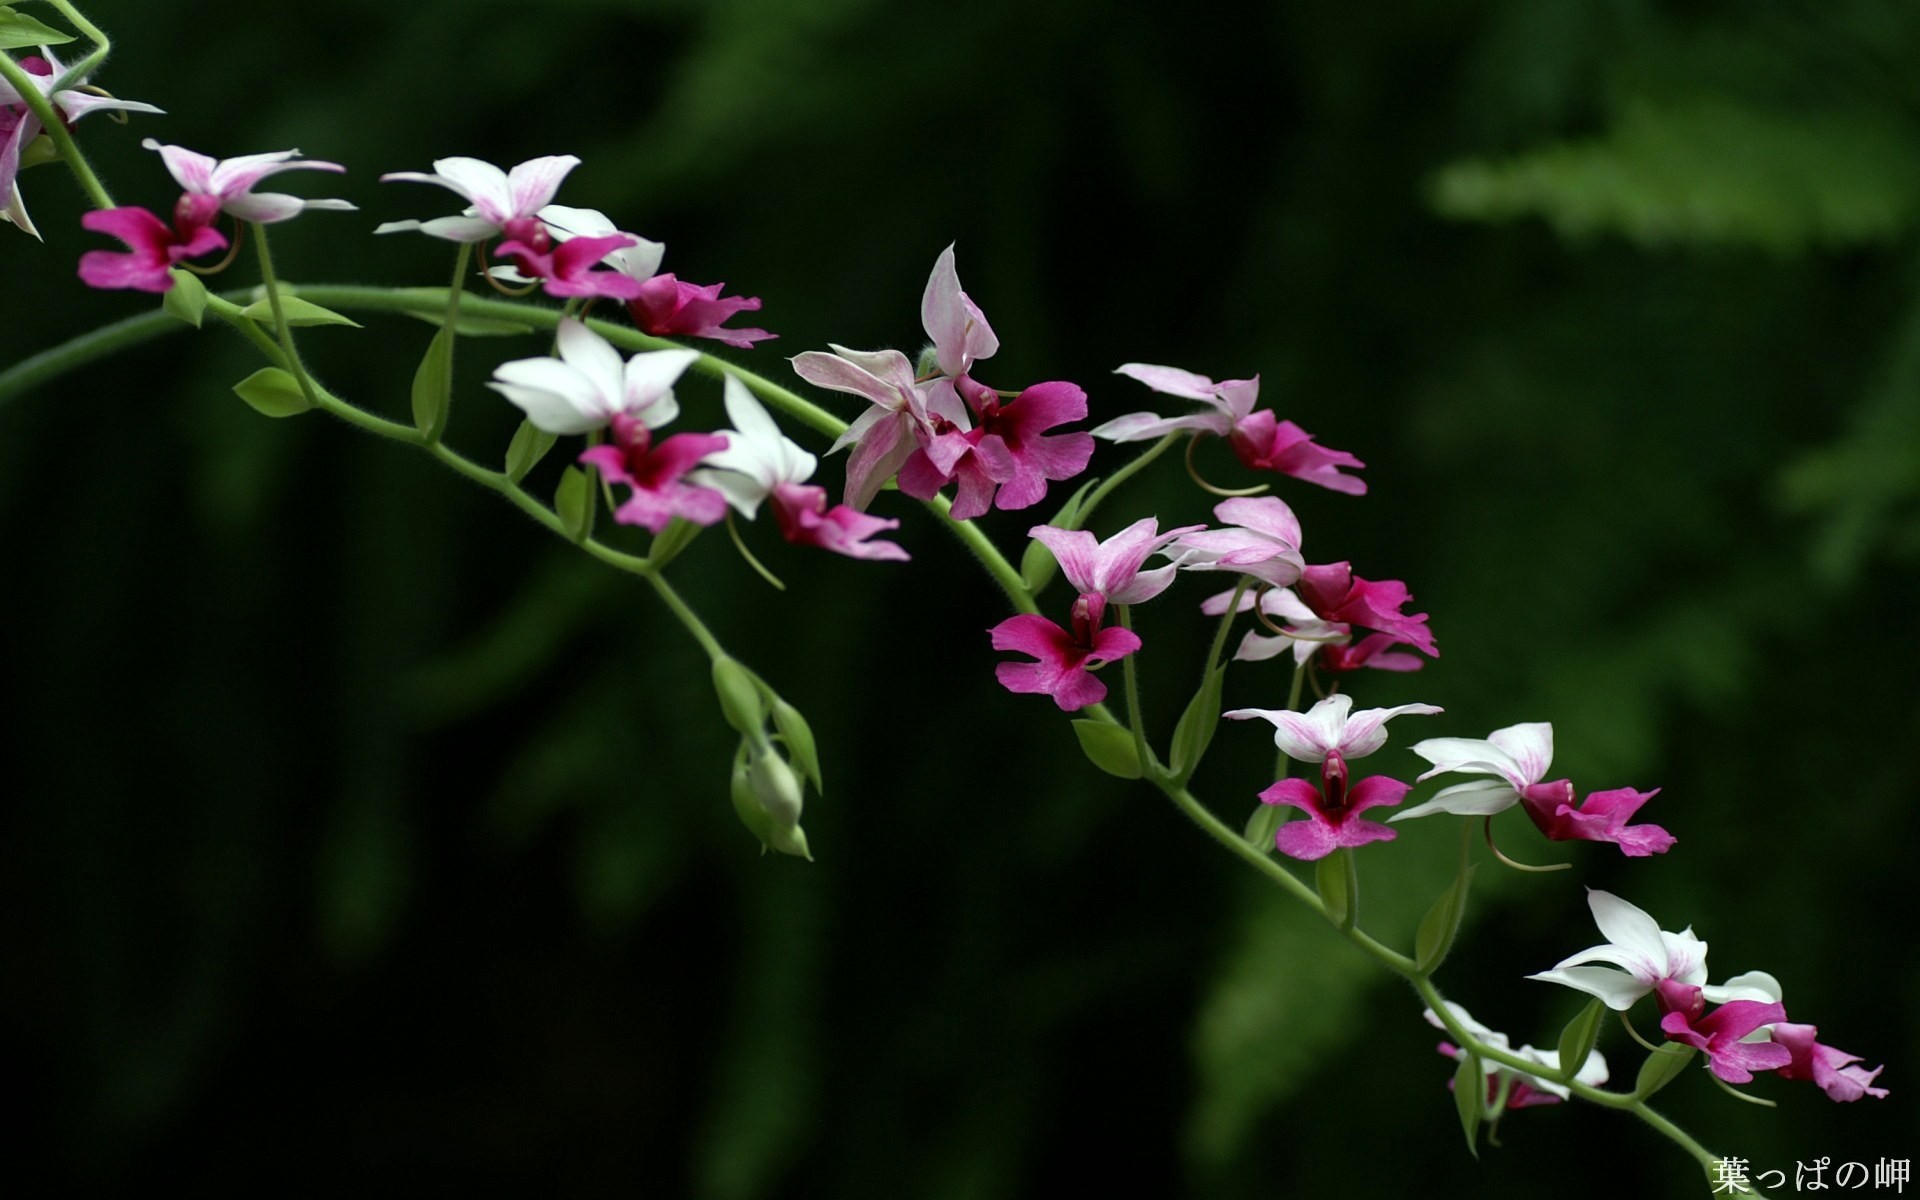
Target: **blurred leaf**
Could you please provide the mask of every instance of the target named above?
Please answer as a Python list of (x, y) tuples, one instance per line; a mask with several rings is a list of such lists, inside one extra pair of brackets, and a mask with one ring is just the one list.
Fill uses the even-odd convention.
[(176, 268), (169, 272), (174, 285), (164, 295), (162, 306), (164, 311), (195, 328), (200, 328), (206, 304), (207, 291), (197, 275), (180, 268)]
[(1920, 145), (1907, 129), (1874, 110), (1761, 111), (1714, 99), (1662, 107), (1641, 103), (1629, 105), (1609, 132), (1600, 138), (1551, 146), (1506, 159), (1464, 161), (1445, 168), (1433, 180), (1433, 203), (1444, 216), (1494, 222), (1541, 216), (1562, 236), (1577, 239), (1611, 232), (1643, 245), (1753, 245), (1780, 252), (1888, 241), (1909, 229), (1920, 201)]
[(1123, 779), (1141, 779), (1143, 774), (1137, 748), (1131, 732), (1123, 727), (1092, 719), (1075, 719), (1070, 723), (1086, 758), (1102, 771)]
[[(283, 291), (280, 297), (281, 310), (289, 326), (300, 327), (339, 325), (362, 328), (358, 323), (343, 315)], [(262, 297), (242, 309), (242, 315), (270, 329), (277, 328), (270, 298)]]
[[(515, 336), (535, 333), (534, 326), (506, 319), (474, 316), (462, 313), (456, 317), (454, 325), (457, 336), (478, 337)], [(445, 311), (405, 310), (405, 314), (442, 328), (445, 326)]]
[(424, 437), (437, 438), (447, 419), (450, 396), (451, 360), (454, 335), (444, 329), (433, 337), (412, 378), (410, 393), (412, 416), (416, 427)]
[(0, 8), (0, 51), (64, 44), (75, 40), (73, 35), (63, 33), (9, 7)]
[(254, 410), (270, 418), (284, 418), (306, 412), (310, 406), (299, 384), (291, 374), (279, 368), (267, 367), (256, 371), (232, 387), (234, 392)]

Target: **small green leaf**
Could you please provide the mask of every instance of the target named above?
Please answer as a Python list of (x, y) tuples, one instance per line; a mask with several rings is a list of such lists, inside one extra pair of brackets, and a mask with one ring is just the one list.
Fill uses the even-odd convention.
[(1638, 1100), (1648, 1099), (1678, 1076), (1693, 1056), (1695, 1048), (1678, 1043), (1667, 1043), (1649, 1055), (1639, 1069), (1633, 1095)]
[(1456, 1109), (1472, 1157), (1478, 1158), (1477, 1142), (1479, 1129), (1484, 1115), (1485, 1077), (1479, 1058), (1471, 1053), (1463, 1053), (1455, 1072), (1453, 1092)]
[(1326, 909), (1329, 920), (1337, 926), (1344, 927), (1349, 919), (1351, 856), (1345, 849), (1339, 849), (1320, 859), (1316, 869), (1316, 889)]
[(10, 8), (0, 8), (0, 50), (7, 50), (64, 44), (75, 40), (73, 35), (63, 33), (31, 17), (17, 12)]
[(798, 710), (775, 695), (772, 699), (772, 715), (775, 728), (787, 747), (791, 761), (813, 785), (817, 793), (825, 794), (815, 738), (807, 721)]
[(699, 534), (703, 527), (679, 517), (674, 517), (662, 531), (654, 537), (648, 551), (648, 561), (656, 568), (663, 568), (675, 558)]
[(1271, 852), (1275, 847), (1275, 834), (1288, 815), (1288, 809), (1282, 806), (1262, 803), (1256, 806), (1246, 822), (1243, 834), (1249, 845), (1264, 852)]
[(1563, 1080), (1571, 1081), (1581, 1068), (1597, 1042), (1600, 1025), (1605, 1009), (1602, 1002), (1596, 998), (1589, 1002), (1583, 1009), (1563, 1030), (1558, 1042), (1560, 1075)]
[(1184, 783), (1199, 764), (1217, 728), (1221, 712), (1220, 701), (1226, 667), (1223, 663), (1210, 671), (1177, 723), (1170, 748), (1171, 768), (1176, 782)]
[(453, 336), (443, 330), (434, 336), (413, 377), (411, 388), (411, 405), (415, 426), (429, 441), (436, 440), (445, 429), (450, 401), (450, 376)]
[(510, 443), (506, 457), (505, 472), (510, 482), (519, 483), (545, 455), (557, 439), (557, 435), (540, 429), (527, 420), (523, 420)]
[[(358, 323), (340, 314), (313, 303), (288, 294), (283, 291), (280, 298), (280, 306), (288, 325), (295, 327), (331, 325), (343, 325), (360, 328)], [(275, 322), (271, 299), (264, 297), (251, 303), (242, 311), (242, 315), (262, 325), (274, 328)]]
[(1417, 969), (1423, 974), (1429, 974), (1440, 965), (1450, 950), (1464, 917), (1474, 866), (1468, 866), (1442, 893), (1422, 918), (1416, 934), (1415, 955)]
[(1072, 725), (1085, 756), (1099, 769), (1122, 779), (1140, 779), (1143, 773), (1132, 733), (1124, 727), (1090, 719), (1074, 719)]
[[(472, 316), (464, 312), (457, 315), (454, 325), (457, 336), (479, 337), (524, 335), (535, 332), (533, 326), (513, 320)], [(442, 328), (445, 324), (445, 311), (405, 310), (408, 315)]]
[(583, 542), (591, 532), (594, 515), (594, 494), (588, 475), (577, 466), (569, 466), (564, 471), (556, 489), (554, 507), (566, 535), (575, 542)]
[(294, 377), (280, 368), (269, 367), (258, 370), (235, 385), (233, 389), (247, 404), (263, 415), (274, 418), (289, 417), (306, 411), (311, 407)]
[(162, 311), (196, 328), (201, 327), (207, 296), (206, 290), (197, 275), (180, 268), (174, 268), (169, 273), (174, 285), (164, 294)]

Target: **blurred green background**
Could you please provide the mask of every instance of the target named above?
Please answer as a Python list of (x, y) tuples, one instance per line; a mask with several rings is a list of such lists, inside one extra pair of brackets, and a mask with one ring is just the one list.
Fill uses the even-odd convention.
[[(1835, 1106), (1809, 1084), (1759, 1083), (1777, 1111), (1735, 1103), (1690, 1073), (1661, 1106), (1709, 1145), (1791, 1173), (1794, 1160), (1914, 1157), (1920, 971), (1911, 903), (1920, 531), (1920, 10), (1898, 1), (1220, 4), (1177, 18), (1159, 6), (815, 0), (179, 4), (104, 0), (88, 8), (119, 46), (100, 84), (172, 114), (79, 129), (119, 202), (163, 206), (175, 193), (142, 135), (224, 156), (297, 146), (352, 173), (285, 177), (290, 191), (353, 198), (361, 214), (314, 213), (277, 233), (279, 269), (294, 280), (441, 285), (446, 249), (421, 237), (369, 238), (373, 222), (453, 211), (444, 192), (374, 180), (446, 155), (583, 157), (560, 197), (668, 244), (666, 269), (762, 298), (777, 341), (738, 357), (775, 377), (804, 348), (918, 346), (919, 290), (944, 245), (1003, 340), (989, 382), (1081, 381), (1098, 419), (1150, 406), (1112, 367), (1134, 359), (1262, 380), (1267, 403), (1370, 465), (1364, 501), (1288, 484), (1315, 559), (1410, 583), (1446, 655), (1421, 675), (1354, 680), (1362, 704), (1434, 701), (1447, 716), (1402, 719), (1378, 765), (1411, 778), (1417, 738), (1553, 720), (1560, 767), (1584, 788), (1662, 786), (1646, 815), (1681, 838), (1666, 860), (1639, 861), (1501, 826), (1513, 854), (1578, 866), (1546, 877), (1483, 868), (1471, 924), (1441, 983), (1488, 1025), (1548, 1046), (1578, 997), (1519, 979), (1597, 941), (1580, 885), (1605, 886), (1710, 942), (1714, 977), (1764, 967), (1784, 980), (1790, 1013), (1886, 1071), (1891, 1100)], [(1512, 1115), (1500, 1149), (1467, 1157), (1418, 1001), (1207, 843), (1150, 791), (1092, 773), (1048, 701), (998, 689), (985, 636), (1004, 603), (930, 519), (890, 494), (913, 564), (859, 564), (749, 535), (790, 590), (766, 589), (711, 535), (673, 573), (724, 640), (813, 718), (830, 790), (807, 808), (816, 864), (761, 857), (726, 803), (730, 746), (696, 650), (638, 582), (596, 568), (450, 473), (318, 417), (266, 422), (227, 390), (256, 364), (238, 338), (176, 334), (0, 408), (4, 821), (10, 1172), (105, 1191), (174, 1179), (298, 1192), (407, 1176), (472, 1189), (699, 1197), (1016, 1197), (1121, 1179), (1143, 1194), (1230, 1197), (1363, 1194), (1700, 1195), (1689, 1160), (1624, 1116), (1567, 1106)], [(148, 305), (77, 284), (79, 194), (55, 167), (22, 179), (46, 246), (8, 232), (0, 262), (0, 364)], [(306, 355), (339, 393), (399, 416), (427, 326), (369, 316), (367, 330), (311, 330)], [(1368, 919), (1400, 941), (1448, 875), (1455, 831), (1429, 821), (1362, 855)], [(1150, 719), (1170, 729), (1206, 636), (1189, 583), (1142, 613)], [(514, 423), (481, 381), (495, 361), (541, 352), (525, 340), (463, 343), (453, 441), (489, 459)], [(1229, 725), (1196, 784), (1236, 822), (1272, 776), (1262, 730)], [(1206, 503), (1172, 464), (1095, 521), (1205, 519)], [(1227, 703), (1279, 706), (1283, 667), (1236, 669)], [(1049, 504), (984, 525), (1015, 553)], [(690, 428), (721, 423), (714, 390), (684, 388)], [(1614, 1027), (1602, 1043), (1623, 1076), (1638, 1059)]]

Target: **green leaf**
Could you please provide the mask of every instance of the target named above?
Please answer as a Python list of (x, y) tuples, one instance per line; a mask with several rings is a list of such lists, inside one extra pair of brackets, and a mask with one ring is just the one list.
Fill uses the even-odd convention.
[(799, 710), (775, 695), (772, 699), (772, 715), (775, 729), (786, 744), (790, 758), (819, 793), (824, 794), (824, 787), (815, 738), (809, 724)]
[(75, 40), (74, 35), (63, 33), (31, 17), (17, 12), (10, 8), (0, 8), (0, 50), (7, 50), (64, 44)]
[[(473, 316), (463, 312), (456, 316), (454, 327), (457, 336), (479, 337), (524, 335), (536, 332), (533, 326), (513, 320)], [(445, 311), (405, 310), (405, 314), (442, 328), (445, 326)]]
[(540, 429), (528, 420), (523, 420), (511, 441), (506, 455), (505, 472), (510, 482), (519, 483), (545, 455), (557, 441), (557, 435)]
[(1636, 1099), (1646, 1100), (1672, 1081), (1686, 1066), (1694, 1054), (1694, 1048), (1678, 1043), (1667, 1043), (1649, 1055), (1639, 1069), (1633, 1094)]
[(1605, 1010), (1603, 1003), (1596, 997), (1564, 1028), (1558, 1042), (1560, 1077), (1570, 1082), (1583, 1065), (1597, 1041), (1601, 1020)]
[(1343, 847), (1334, 851), (1319, 860), (1316, 869), (1316, 889), (1326, 909), (1329, 921), (1344, 928), (1350, 917), (1349, 905), (1351, 877), (1351, 854)]
[[(282, 292), (280, 299), (280, 307), (288, 325), (294, 327), (303, 327), (329, 325), (344, 325), (360, 329), (359, 324), (343, 315), (313, 303)], [(242, 310), (242, 315), (260, 324), (274, 328), (275, 322), (271, 299), (263, 296)]]
[(162, 311), (196, 328), (201, 327), (207, 296), (206, 290), (199, 277), (189, 271), (176, 267), (169, 272), (174, 285), (164, 294)]
[(1176, 782), (1184, 783), (1198, 766), (1216, 731), (1221, 713), (1220, 702), (1226, 666), (1222, 664), (1211, 670), (1177, 722), (1170, 749), (1172, 771)]
[(1462, 1056), (1455, 1071), (1453, 1093), (1456, 1110), (1472, 1157), (1478, 1158), (1477, 1139), (1484, 1113), (1485, 1078), (1479, 1058), (1467, 1051)]
[(679, 517), (674, 517), (662, 531), (654, 537), (648, 551), (648, 561), (656, 568), (665, 567), (700, 533), (703, 527)]
[(1423, 974), (1429, 974), (1440, 965), (1450, 950), (1464, 917), (1474, 866), (1468, 866), (1442, 893), (1423, 917), (1418, 927), (1415, 945), (1416, 968)]
[(307, 411), (310, 405), (294, 377), (286, 371), (274, 366), (258, 370), (235, 385), (233, 389), (240, 398), (262, 415), (274, 418), (289, 417)]
[(450, 377), (453, 335), (443, 330), (434, 336), (413, 377), (411, 388), (411, 408), (416, 428), (430, 440), (436, 440), (445, 429), (450, 401)]
[(555, 492), (554, 507), (566, 535), (576, 543), (584, 541), (591, 532), (594, 515), (594, 492), (587, 474), (577, 466), (569, 466), (564, 471)]
[(1250, 846), (1270, 853), (1275, 847), (1275, 834), (1288, 815), (1288, 809), (1279, 805), (1270, 805), (1263, 802), (1255, 806), (1244, 827), (1243, 835)]
[(1143, 773), (1132, 733), (1124, 727), (1090, 719), (1074, 719), (1072, 725), (1085, 756), (1099, 769), (1122, 779), (1140, 779)]

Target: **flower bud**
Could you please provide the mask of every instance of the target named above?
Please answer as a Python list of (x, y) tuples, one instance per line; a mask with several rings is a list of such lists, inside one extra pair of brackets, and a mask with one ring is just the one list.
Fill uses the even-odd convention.
[(770, 750), (753, 756), (748, 767), (750, 785), (759, 804), (779, 829), (792, 829), (797, 827), (802, 810), (803, 786), (787, 761), (778, 754)]
[(732, 728), (753, 740), (759, 740), (766, 715), (766, 706), (760, 689), (749, 671), (736, 660), (722, 657), (712, 664), (712, 679), (723, 717)]

